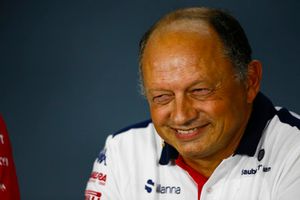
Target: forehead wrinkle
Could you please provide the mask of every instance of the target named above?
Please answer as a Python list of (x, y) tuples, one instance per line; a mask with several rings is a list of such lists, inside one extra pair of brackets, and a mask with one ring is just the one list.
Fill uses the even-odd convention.
[(209, 29), (213, 29), (211, 25), (207, 22), (200, 19), (178, 19), (174, 21), (169, 21), (161, 24), (154, 30), (149, 39), (150, 40), (151, 38), (155, 38), (157, 35), (162, 34), (169, 32), (198, 32), (198, 33), (210, 35), (211, 34), (211, 30)]
[[(180, 23), (181, 27), (173, 24), (159, 29), (154, 32), (148, 42), (147, 48), (145, 49), (145, 53), (150, 50), (154, 50), (154, 54), (160, 51), (161, 47), (164, 47), (164, 50), (168, 49), (168, 54), (173, 54), (177, 53), (175, 49), (184, 49), (185, 53), (193, 52), (194, 53), (193, 49), (206, 48), (206, 52), (209, 48), (211, 51), (207, 53), (211, 54), (217, 50), (222, 56), (223, 52), (223, 46), (221, 41), (215, 30), (205, 23), (201, 23), (201, 24), (193, 22), (194, 26), (190, 25), (186, 23)], [(216, 41), (218, 42), (213, 42), (207, 43), (206, 40)], [(196, 58), (202, 57), (198, 55), (195, 55)], [(180, 51), (181, 54), (184, 51)], [(193, 38), (191, 42), (191, 37)]]
[[(150, 43), (159, 44), (163, 42), (161, 38), (165, 35), (179, 34), (183, 36), (187, 33), (187, 34), (191, 34), (198, 35), (198, 37), (219, 41), (213, 44), (218, 44), (218, 46), (214, 47), (214, 51), (218, 50), (223, 58), (227, 58), (227, 54), (225, 53), (225, 49), (223, 43), (220, 38), (219, 36), (212, 26), (207, 22), (201, 19), (188, 19), (184, 18), (186, 19), (178, 19), (174, 21), (167, 21), (161, 24), (154, 30), (149, 39), (145, 48), (144, 53), (145, 54), (147, 50)], [(172, 44), (176, 41), (173, 40), (170, 44), (168, 45), (174, 45)], [(143, 58), (141, 63), (142, 69), (143, 67)]]
[[(159, 78), (151, 79), (147, 79), (148, 85), (151, 86), (147, 89), (150, 90), (170, 90), (174, 91), (179, 90), (185, 90), (197, 84), (203, 83), (207, 82), (207, 81), (203, 75), (196, 69), (191, 73), (190, 71), (186, 71), (184, 68), (180, 67), (174, 67), (174, 70), (170, 71), (171, 70), (162, 67), (162, 68), (153, 71), (148, 74), (150, 77), (155, 75)], [(188, 80), (183, 86), (181, 82), (183, 80), (181, 79)]]
[[(215, 61), (215, 54), (216, 49), (219, 49), (217, 44), (213, 43), (209, 44), (200, 41), (207, 40), (204, 38), (198, 37), (197, 33), (183, 34), (173, 32), (159, 36), (156, 40), (149, 44), (147, 61), (146, 63), (144, 59), (144, 64), (145, 68), (149, 68), (152, 70), (144, 70), (153, 74), (168, 74), (168, 78), (170, 75), (170, 68), (172, 71), (172, 73), (182, 73), (186, 67), (193, 68), (194, 73), (198, 73), (208, 65), (211, 66), (216, 66)], [(207, 59), (205, 53), (212, 59)], [(200, 52), (204, 52), (203, 56), (199, 55)], [(164, 79), (166, 79), (165, 76), (160, 76)], [(190, 41), (191, 34), (193, 39)], [(207, 38), (211, 40), (211, 38)], [(205, 51), (202, 50), (205, 49)]]

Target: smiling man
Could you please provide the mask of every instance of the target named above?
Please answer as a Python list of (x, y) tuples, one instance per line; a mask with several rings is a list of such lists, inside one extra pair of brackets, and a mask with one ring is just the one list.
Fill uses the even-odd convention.
[(89, 180), (86, 191), (86, 199), (137, 199), (149, 200), (160, 199), (200, 200), (215, 199), (249, 199), (253, 200), (296, 199), (300, 194), (300, 120), (284, 108), (276, 109), (268, 99), (259, 90), (262, 73), (262, 66), (260, 62), (251, 58), (251, 49), (245, 34), (238, 22), (230, 15), (220, 10), (205, 8), (188, 8), (174, 11), (163, 17), (146, 32), (140, 43), (140, 69), (143, 91), (148, 101), (152, 119), (121, 130), (109, 137), (105, 147), (94, 164), (93, 172)]

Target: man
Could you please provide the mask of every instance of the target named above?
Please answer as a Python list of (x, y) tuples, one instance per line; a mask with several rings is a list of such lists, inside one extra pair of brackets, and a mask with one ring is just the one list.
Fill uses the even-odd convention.
[(11, 146), (10, 143), (9, 138), (5, 124), (4, 120), (2, 118), (0, 114), (0, 199), (3, 200), (19, 200), (20, 196), (17, 178), (13, 159)]
[(300, 195), (300, 120), (284, 108), (276, 109), (268, 99), (259, 90), (262, 73), (261, 61), (251, 59), (251, 49), (243, 30), (233, 17), (220, 10), (205, 8), (188, 8), (178, 10), (168, 14), (158, 21), (144, 36), (140, 44), (140, 69), (144, 92), (149, 104), (152, 121), (144, 122), (122, 130), (108, 137), (105, 147), (96, 161), (86, 189), (86, 199), (135, 200), (177, 199), (184, 200), (199, 199), (203, 200), (214, 199), (278, 200), (297, 199)]

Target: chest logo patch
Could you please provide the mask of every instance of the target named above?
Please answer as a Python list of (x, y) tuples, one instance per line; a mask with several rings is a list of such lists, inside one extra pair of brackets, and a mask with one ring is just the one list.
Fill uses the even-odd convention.
[(261, 164), (260, 163), (257, 167), (257, 168), (246, 169), (242, 169), (241, 171), (241, 175), (255, 175), (257, 172), (262, 171), (264, 173), (271, 171), (271, 167), (268, 167)]
[(176, 186), (166, 186), (158, 183), (157, 185), (152, 179), (148, 179), (145, 186), (145, 191), (146, 189), (147, 193), (152, 193), (153, 191), (157, 193), (164, 194), (180, 194), (181, 192), (181, 188)]

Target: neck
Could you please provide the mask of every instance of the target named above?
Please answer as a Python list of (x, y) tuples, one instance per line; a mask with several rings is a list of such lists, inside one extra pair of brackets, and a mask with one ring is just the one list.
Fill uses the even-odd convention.
[(222, 161), (230, 156), (234, 153), (235, 149), (233, 148), (231, 149), (227, 149), (227, 151), (221, 151), (217, 153), (212, 156), (210, 156), (202, 158), (194, 159), (196, 158), (191, 158), (183, 157), (183, 159), (186, 163), (188, 165), (201, 174), (206, 177), (210, 177), (214, 171)]

